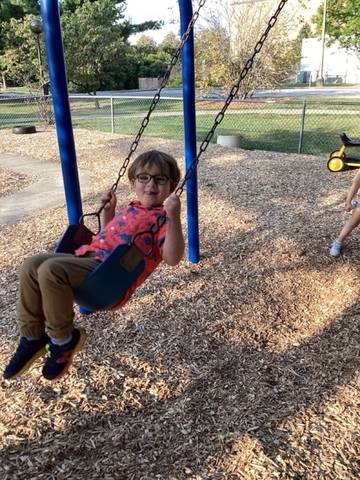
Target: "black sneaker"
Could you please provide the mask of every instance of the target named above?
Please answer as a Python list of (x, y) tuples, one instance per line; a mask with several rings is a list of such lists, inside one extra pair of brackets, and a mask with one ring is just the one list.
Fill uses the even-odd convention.
[(56, 380), (61, 378), (68, 370), (72, 362), (74, 355), (79, 351), (80, 351), (86, 339), (86, 333), (84, 329), (81, 328), (72, 330), (72, 340), (67, 344), (60, 346), (54, 344), (50, 341), (46, 348), (47, 352), (47, 359), (42, 372), (44, 378), (48, 380)]
[(46, 346), (49, 342), (49, 338), (46, 333), (43, 333), (40, 339), (31, 341), (27, 340), (25, 337), (21, 337), (20, 341), (14, 354), (4, 371), (3, 376), (6, 379), (14, 379), (18, 377), (28, 370), (35, 360), (42, 356), (46, 353)]

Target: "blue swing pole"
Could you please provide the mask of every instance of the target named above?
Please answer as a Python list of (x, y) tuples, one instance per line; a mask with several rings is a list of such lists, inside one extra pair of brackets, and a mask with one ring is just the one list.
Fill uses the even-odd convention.
[[(189, 169), (197, 154), (196, 133), (195, 87), (194, 46), (194, 35), (192, 31), (183, 47), (182, 54), (183, 101), (184, 119), (185, 155), (186, 171)], [(188, 234), (188, 242), (189, 260), (193, 263), (198, 263), (200, 258), (199, 247), (198, 197), (197, 178), (197, 171), (195, 170), (189, 179), (186, 184), (187, 202)], [(181, 36), (185, 33), (193, 15), (192, 3), (191, 0), (179, 0), (180, 16), (180, 24)]]
[(59, 4), (58, 0), (41, 0), (40, 3), (43, 22), (43, 26), (50, 80), (58, 142), (68, 216), (70, 225), (79, 224), (80, 217), (82, 216), (82, 205), (80, 188), (71, 115), (68, 89), (61, 30)]
[[(58, 141), (68, 215), (70, 225), (77, 225), (82, 214), (82, 207), (80, 185), (77, 166), (74, 137), (73, 132), (66, 72), (61, 30), (59, 5), (57, 0), (40, 0), (50, 79)], [(196, 156), (196, 133), (195, 90), (194, 45), (193, 31), (183, 48), (182, 57), (184, 116), (185, 154), (186, 168), (187, 170)], [(187, 183), (187, 204), (189, 251), (189, 260), (194, 263), (199, 262), (199, 241), (197, 175), (195, 170)], [(181, 34), (185, 33), (193, 14), (191, 0), (179, 0), (181, 30)]]

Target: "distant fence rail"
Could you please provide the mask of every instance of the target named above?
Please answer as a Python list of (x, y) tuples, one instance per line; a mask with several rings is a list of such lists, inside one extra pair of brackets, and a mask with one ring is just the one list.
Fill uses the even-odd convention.
[[(217, 135), (242, 135), (242, 148), (252, 150), (263, 150), (290, 153), (299, 153), (326, 156), (341, 145), (339, 134), (344, 131), (351, 138), (360, 139), (360, 101), (347, 102), (333, 101), (282, 101), (234, 100), (229, 107), (212, 140), (216, 142)], [(152, 97), (130, 96), (98, 96), (70, 95), (70, 103), (73, 126), (121, 134), (136, 135), (152, 101)], [(9, 128), (16, 125), (53, 123), (53, 116), (50, 111), (52, 107), (52, 97), (21, 95), (0, 95), (0, 129)], [(153, 137), (159, 137), (183, 141), (183, 106), (181, 98), (165, 97), (160, 99), (155, 110), (151, 115), (150, 121), (143, 135)], [(220, 99), (196, 99), (196, 123), (197, 141), (202, 142), (213, 125), (217, 113), (223, 108), (224, 101)]]

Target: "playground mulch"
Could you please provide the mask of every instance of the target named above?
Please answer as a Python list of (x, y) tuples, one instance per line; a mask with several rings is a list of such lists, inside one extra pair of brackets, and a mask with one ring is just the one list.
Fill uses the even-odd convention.
[[(0, 380), (0, 478), (4, 480), (56, 479), (193, 480), (233, 480), (237, 479), (354, 480), (360, 477), (359, 413), (360, 329), (359, 279), (360, 253), (357, 230), (350, 237), (340, 259), (329, 257), (330, 243), (345, 222), (344, 200), (354, 172), (331, 173), (326, 169), (326, 158), (227, 148), (214, 144), (201, 156), (198, 173), (201, 262), (191, 264), (186, 257), (176, 268), (161, 265), (121, 311), (83, 316), (76, 310), (76, 324), (85, 328), (89, 336), (84, 348), (76, 357), (66, 377), (51, 384), (41, 377), (41, 359), (19, 379), (12, 382)], [(18, 336), (16, 321), (19, 264), (30, 254), (53, 250), (67, 225), (66, 207), (63, 205), (15, 225), (0, 225), (1, 259), (0, 282), (0, 368), (7, 364)], [(84, 200), (85, 212), (97, 210), (101, 191), (113, 184), (133, 139), (125, 136), (74, 129), (79, 168), (92, 172), (92, 185)], [(0, 130), (0, 152), (59, 163), (55, 129), (45, 128), (32, 135), (11, 135), (10, 131)], [(184, 147), (181, 142), (143, 138), (137, 152), (154, 147), (174, 154), (183, 166)], [(13, 174), (0, 168), (0, 179), (7, 179), (6, 195), (22, 189), (28, 178), (13, 179)], [(133, 198), (126, 178), (118, 189), (119, 205)], [(184, 192), (182, 219), (187, 234), (186, 196)]]

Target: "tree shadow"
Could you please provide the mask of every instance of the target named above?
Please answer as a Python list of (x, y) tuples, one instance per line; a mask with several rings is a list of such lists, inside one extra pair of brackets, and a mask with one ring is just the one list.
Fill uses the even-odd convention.
[[(24, 479), (41, 474), (48, 478), (69, 478), (86, 474), (92, 478), (155, 479), (317, 478), (356, 479), (360, 470), (357, 432), (348, 427), (355, 448), (328, 453), (332, 464), (327, 474), (324, 465), (315, 465), (322, 448), (320, 439), (309, 419), (328, 415), (329, 406), (349, 385), (357, 392), (356, 382), (359, 370), (359, 351), (358, 252), (353, 248), (351, 261), (346, 255), (336, 262), (328, 255), (331, 234), (338, 226), (337, 211), (341, 204), (338, 190), (348, 185), (351, 176), (337, 177), (334, 192), (319, 180), (323, 167), (315, 161), (304, 162), (302, 170), (277, 162), (261, 163), (254, 154), (242, 164), (241, 178), (235, 176), (229, 162), (226, 166), (215, 156), (203, 167), (201, 201), (210, 203), (210, 211), (200, 208), (202, 230), (202, 261), (194, 266), (182, 265), (176, 271), (160, 267), (136, 294), (132, 303), (122, 311), (76, 318), (89, 334), (85, 350), (78, 355), (68, 376), (57, 385), (45, 383), (36, 370), (13, 385), (2, 383), (2, 390), (10, 397), (27, 386), (25, 417), (6, 434), (9, 444), (2, 450), (7, 472)], [(21, 437), (23, 421), (35, 412), (43, 414), (33, 438)], [(248, 164), (259, 162), (258, 174), (255, 179)], [(326, 447), (334, 444), (325, 430), (322, 438)], [(345, 397), (342, 407), (356, 410), (357, 399), (350, 405)], [(350, 281), (343, 296), (343, 277)], [(15, 453), (24, 459), (15, 464), (12, 460)], [(258, 471), (249, 468), (257, 459)], [(221, 177), (221, 189), (215, 188)]]

